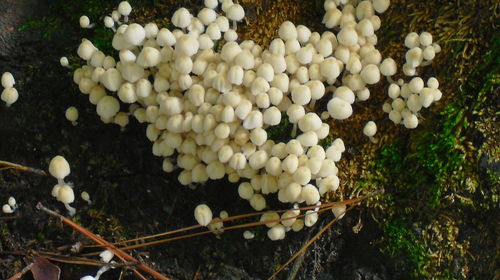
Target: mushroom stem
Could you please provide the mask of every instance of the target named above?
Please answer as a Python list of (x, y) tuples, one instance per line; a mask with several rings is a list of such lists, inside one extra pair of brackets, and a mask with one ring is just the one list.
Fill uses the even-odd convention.
[(316, 103), (316, 99), (312, 99), (312, 100), (309, 105), (310, 109), (313, 111), (314, 111), (315, 103)]
[(128, 22), (128, 16), (124, 16), (124, 22)]
[(386, 77), (388, 81), (388, 82), (392, 84), (393, 82), (395, 84), (396, 83), (392, 78), (392, 76), (386, 76)]
[(371, 136), (369, 138), (372, 143), (374, 144), (378, 143), (378, 138)]
[(57, 178), (58, 182), (58, 185), (65, 185), (66, 184), (63, 178)]
[(70, 206), (68, 203), (64, 203), (65, 206), (68, 211), (69, 215), (72, 217), (76, 214), (76, 210), (75, 208)]
[(295, 138), (294, 137), (296, 136), (297, 132), (297, 122), (295, 122), (293, 128), (292, 127), (291, 137)]
[(432, 60), (427, 60), (429, 61), (425, 61), (420, 64), (420, 66), (424, 67), (430, 65), (432, 62)]
[(90, 24), (87, 28), (88, 29), (93, 29), (91, 28), (95, 27), (95, 23)]
[(116, 29), (113, 25), (111, 28), (112, 29), (115, 34), (117, 30)]
[(231, 21), (233, 22), (233, 30), (236, 31), (237, 29), (237, 24), (236, 20)]
[(96, 277), (95, 275), (94, 280), (98, 280), (102, 274), (109, 270), (111, 268), (107, 265), (104, 265), (106, 266), (101, 267), (96, 274)]

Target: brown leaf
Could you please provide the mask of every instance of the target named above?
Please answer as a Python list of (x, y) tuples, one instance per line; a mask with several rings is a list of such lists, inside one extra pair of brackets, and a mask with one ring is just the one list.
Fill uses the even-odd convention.
[(34, 260), (34, 264), (31, 270), (34, 279), (37, 280), (59, 280), (60, 276), (60, 271), (61, 271), (59, 267), (49, 262), (46, 258), (40, 256), (36, 256)]

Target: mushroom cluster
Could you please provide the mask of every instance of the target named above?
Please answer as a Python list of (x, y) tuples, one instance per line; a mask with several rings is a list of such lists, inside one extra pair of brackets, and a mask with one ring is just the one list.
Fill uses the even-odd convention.
[(411, 32), (406, 36), (404, 44), (409, 49), (405, 56), (406, 62), (402, 67), (403, 73), (407, 76), (412, 76), (411, 80), (407, 83), (401, 78), (398, 82), (390, 81), (391, 83), (387, 90), (387, 94), (392, 100), (383, 104), (383, 110), (389, 115), (389, 119), (396, 124), (401, 124), (409, 129), (413, 129), (417, 127), (419, 122), (418, 113), (422, 108), (428, 108), (431, 104), (440, 100), (442, 96), (442, 92), (438, 89), (439, 85), (439, 81), (435, 77), (430, 77), (425, 84), (423, 79), (417, 76), (417, 67), (429, 65), (434, 58), (436, 53), (440, 53), (441, 49), (437, 43), (433, 43), (432, 35), (427, 32), (423, 32), (419, 35), (415, 32)]
[(5, 102), (7, 107), (9, 107), (18, 100), (19, 94), (15, 87), (14, 89), (15, 81), (15, 80), (13, 76), (10, 72), (6, 72), (2, 74), (1, 79), (1, 84), (4, 89), (3, 90), (1, 94), (1, 100)]
[(72, 184), (64, 182), (64, 178), (70, 174), (70, 168), (69, 164), (64, 157), (58, 155), (51, 159), (49, 166), (49, 172), (52, 176), (58, 180), (58, 182), (53, 188), (51, 193), (56, 199), (64, 204), (70, 216), (74, 216), (77, 210), (68, 204), (74, 203), (75, 197), (73, 189)]
[[(73, 77), (81, 92), (88, 95), (102, 121), (106, 123), (115, 123), (125, 129), (131, 115), (139, 122), (147, 124), (146, 136), (152, 143), (152, 153), (163, 158), (163, 170), (169, 173), (180, 167), (178, 179), (182, 185), (191, 185), (227, 177), (230, 182), (240, 182), (237, 193), (257, 211), (266, 209), (266, 196), (275, 195), (280, 202), (293, 205), (292, 209), (282, 214), (283, 221), (270, 223), (268, 235), (272, 240), (283, 239), (289, 228), (297, 231), (306, 226), (312, 226), (318, 219), (317, 210), (309, 210), (303, 219), (292, 218), (300, 214), (297, 204), (320, 205), (321, 196), (328, 192), (336, 191), (339, 185), (337, 162), (341, 159), (345, 146), (339, 137), (324, 149), (318, 142), (331, 134), (328, 119), (343, 121), (354, 113), (353, 104), (370, 98), (370, 85), (378, 84), (383, 74), (391, 83), (397, 69), (396, 62), (391, 58), (384, 59), (376, 46), (381, 20), (378, 15), (389, 9), (389, 0), (366, 0), (362, 1), (328, 0), (324, 2), (325, 15), (323, 21), (328, 30), (322, 33), (311, 31), (308, 27), (284, 21), (279, 28), (278, 35), (266, 49), (250, 40), (238, 40), (237, 25), (245, 16), (244, 7), (229, 0), (204, 0), (204, 7), (194, 15), (185, 7), (175, 11), (171, 20), (173, 28), (160, 27), (153, 23), (141, 24), (119, 22), (122, 15), (127, 22), (132, 9), (126, 1), (121, 2), (118, 9), (104, 19), (105, 26), (115, 31), (111, 46), (118, 52), (118, 60), (96, 48), (90, 40), (83, 39), (76, 52), (88, 64), (76, 70)], [(420, 108), (430, 105), (427, 88), (432, 92), (432, 101), (436, 101), (437, 80), (425, 89), (414, 77), (408, 85), (397, 86), (403, 108), (390, 108), (402, 115), (406, 105), (410, 116), (401, 116), (402, 122), (409, 128), (415, 127), (413, 117)], [(437, 53), (430, 34), (423, 32), (418, 38), (418, 45), (410, 40), (407, 46), (411, 47), (404, 67), (413, 69), (432, 60), (430, 47)], [(282, 124), (283, 117), (293, 124), (291, 140), (277, 143), (268, 137), (268, 128)], [(205, 227), (213, 218), (206, 205), (200, 205), (195, 211), (196, 220)], [(377, 125), (369, 121), (363, 132), (373, 140)], [(328, 97), (326, 109), (323, 113), (315, 102)], [(277, 220), (279, 215), (271, 211), (261, 217), (265, 220)], [(420, 47), (425, 47), (420, 58), (415, 54)]]
[(6, 214), (10, 214), (14, 213), (14, 212), (18, 207), (17, 203), (15, 198), (11, 196), (11, 197), (8, 198), (7, 203), (2, 206), (2, 212)]

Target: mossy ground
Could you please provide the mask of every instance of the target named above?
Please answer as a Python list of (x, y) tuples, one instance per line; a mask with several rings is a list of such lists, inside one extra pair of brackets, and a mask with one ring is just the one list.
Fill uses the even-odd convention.
[[(370, 279), (493, 279), (499, 273), (495, 265), (499, 232), (494, 218), (498, 216), (499, 154), (498, 100), (499, 68), (498, 63), (499, 37), (497, 27), (498, 2), (493, 1), (413, 1), (395, 0), (383, 20), (378, 42), (383, 55), (403, 59), (403, 35), (411, 31), (430, 31), (443, 47), (435, 62), (422, 73), (424, 77), (436, 76), (440, 81), (444, 99), (422, 115), (424, 121), (414, 132), (393, 126), (381, 110), (387, 84), (383, 83), (373, 90), (371, 100), (355, 106), (355, 117), (344, 122), (331, 123), (333, 134), (328, 138), (342, 137), (349, 148), (340, 164), (342, 185), (340, 193), (330, 196), (332, 200), (358, 196), (376, 189), (384, 189), (386, 194), (369, 202), (362, 211), (352, 212), (340, 223), (326, 233), (308, 252), (298, 279), (356, 279), (357, 275)], [(237, 198), (236, 187), (223, 181), (211, 182), (193, 191), (178, 185), (175, 175), (167, 175), (161, 169), (161, 160), (151, 155), (151, 146), (144, 136), (144, 127), (132, 121), (124, 133), (117, 126), (100, 124), (93, 107), (72, 82), (71, 70), (58, 66), (59, 57), (67, 54), (74, 69), (82, 62), (74, 55), (80, 39), (86, 36), (105, 52), (112, 53), (110, 43), (112, 33), (100, 25), (103, 15), (110, 12), (118, 1), (84, 0), (56, 1), (17, 29), (21, 38), (14, 56), (0, 58), (0, 72), (12, 71), (17, 79), (21, 99), (10, 108), (0, 107), (0, 159), (45, 169), (52, 155), (63, 154), (71, 164), (72, 172), (69, 178), (78, 194), (85, 189), (92, 195), (93, 206), (78, 200), (76, 221), (111, 242), (193, 225), (192, 210), (198, 203), (208, 203), (215, 211), (228, 210), (231, 215), (252, 211), (248, 205)], [(256, 240), (244, 241), (240, 231), (226, 232), (220, 240), (211, 235), (138, 250), (134, 253), (159, 271), (176, 279), (234, 279), (266, 278), (280, 264), (285, 262), (317, 228), (310, 231), (290, 235), (282, 242), (268, 242), (263, 228), (256, 229)], [(0, 217), (0, 277), (5, 278), (22, 268), (27, 257), (17, 254), (31, 250), (54, 251), (84, 238), (33, 208), (37, 200), (64, 213), (64, 208), (49, 196), (54, 180), (11, 170), (2, 170), (0, 174), (0, 204), (13, 194), (22, 206), (14, 218)], [(265, 1), (243, 0), (248, 16), (244, 26), (238, 29), (240, 36), (267, 45), (281, 22), (288, 19), (321, 31), (322, 1)], [(138, 0), (133, 2), (135, 19), (143, 23), (153, 19), (160, 25), (167, 26), (173, 11), (180, 6), (200, 8), (198, 1)], [(63, 268), (62, 279), (75, 279), (96, 269), (83, 266), (58, 264)], [(374, 146), (361, 133), (362, 124), (374, 119), (379, 127), (379, 142)], [(64, 110), (71, 105), (78, 107), (80, 114), (79, 125), (74, 127), (64, 119)], [(80, 30), (77, 25), (80, 14), (86, 14), (100, 26), (91, 30)], [(278, 139), (288, 133), (290, 126), (285, 121), (271, 133)], [(119, 271), (105, 274), (104, 279), (117, 279)], [(352, 229), (362, 227), (360, 233), (354, 234)], [(317, 227), (324, 225), (329, 218), (324, 218)]]

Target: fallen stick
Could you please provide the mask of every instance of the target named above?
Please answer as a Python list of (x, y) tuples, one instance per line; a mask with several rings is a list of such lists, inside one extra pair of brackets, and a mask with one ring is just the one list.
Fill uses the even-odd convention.
[[(133, 262), (138, 263), (137, 268), (147, 273), (153, 277), (158, 280), (170, 280), (170, 278), (164, 276), (143, 263), (141, 263), (136, 259), (108, 242), (102, 238), (96, 235), (84, 228), (56, 212), (49, 209), (45, 207), (39, 202), (36, 207), (36, 208), (45, 212), (54, 217), (61, 219), (65, 223), (85, 236), (95, 242), (105, 247), (114, 253), (120, 259), (125, 262)], [(134, 268), (132, 268), (135, 274), (142, 279), (146, 280), (146, 278), (138, 271)]]
[(17, 280), (21, 279), (23, 275), (27, 273), (27, 272), (31, 270), (31, 269), (34, 264), (35, 263), (31, 263), (26, 266), (20, 271), (16, 273), (16, 274), (6, 280)]
[(46, 172), (40, 169), (29, 167), (18, 164), (0, 160), (0, 165), (6, 166), (10, 168), (27, 172), (31, 172), (40, 175), (45, 176), (47, 175)]

